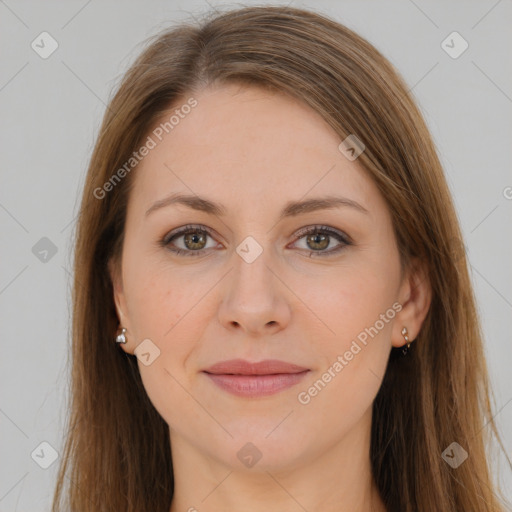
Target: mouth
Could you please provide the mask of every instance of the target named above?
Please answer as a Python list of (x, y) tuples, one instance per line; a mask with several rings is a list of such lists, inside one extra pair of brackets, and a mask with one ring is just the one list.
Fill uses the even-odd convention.
[(310, 369), (282, 361), (276, 360), (266, 360), (254, 363), (239, 359), (217, 363), (202, 372), (215, 384), (223, 390), (237, 396), (250, 397), (269, 396), (294, 386), (303, 379)]

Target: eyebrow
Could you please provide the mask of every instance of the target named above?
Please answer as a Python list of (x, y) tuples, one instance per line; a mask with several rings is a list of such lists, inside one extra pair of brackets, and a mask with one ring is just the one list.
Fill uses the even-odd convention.
[[(324, 196), (326, 197), (312, 198), (307, 200), (297, 201), (289, 201), (282, 210), (278, 220), (315, 211), (343, 207), (349, 207), (361, 213), (369, 214), (368, 210), (356, 201), (344, 197), (334, 196)], [(176, 204), (180, 204), (192, 209), (221, 217), (225, 216), (227, 212), (226, 208), (222, 205), (196, 195), (173, 194), (157, 201), (145, 212), (146, 217), (151, 213), (165, 207)]]

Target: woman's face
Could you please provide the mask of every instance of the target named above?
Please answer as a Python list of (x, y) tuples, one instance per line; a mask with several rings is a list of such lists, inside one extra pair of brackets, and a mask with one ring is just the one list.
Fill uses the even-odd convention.
[[(358, 450), (368, 439), (372, 402), (381, 384), (392, 345), (403, 346), (402, 327), (407, 325), (411, 340), (419, 327), (415, 313), (406, 306), (411, 290), (408, 279), (401, 279), (399, 256), (387, 205), (374, 183), (356, 162), (338, 150), (341, 140), (313, 110), (295, 100), (257, 88), (231, 85), (206, 89), (194, 96), (197, 106), (184, 109), (168, 134), (156, 128), (150, 135), (156, 144), (133, 172), (135, 181), (128, 208), (120, 276), (114, 280), (116, 304), (122, 325), (127, 328), (126, 352), (137, 355), (140, 373), (149, 398), (170, 427), (173, 452), (188, 450), (233, 467), (283, 468), (309, 462), (337, 446)], [(252, 369), (235, 364), (219, 369), (216, 377), (205, 371), (217, 363), (238, 359), (251, 363), (275, 359), (301, 368), (267, 365)], [(188, 100), (187, 96), (165, 116), (164, 122)], [(172, 196), (174, 202), (157, 206)], [(188, 235), (180, 232), (189, 225)]]

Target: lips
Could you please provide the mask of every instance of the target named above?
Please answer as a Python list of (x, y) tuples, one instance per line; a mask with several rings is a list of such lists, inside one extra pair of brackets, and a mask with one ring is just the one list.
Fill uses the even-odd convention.
[(310, 370), (297, 365), (277, 360), (266, 360), (256, 363), (238, 359), (218, 363), (202, 371), (217, 387), (235, 396), (251, 398), (261, 397), (275, 394), (299, 383)]
[(234, 359), (217, 363), (205, 370), (206, 373), (213, 374), (248, 375), (260, 375), (283, 374), (301, 373), (309, 369), (304, 367), (278, 360), (266, 360), (259, 362), (253, 363), (240, 359)]

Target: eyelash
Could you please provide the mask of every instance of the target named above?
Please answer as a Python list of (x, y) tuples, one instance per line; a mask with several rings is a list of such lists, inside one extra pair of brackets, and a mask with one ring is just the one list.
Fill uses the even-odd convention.
[[(325, 234), (334, 238), (343, 244), (333, 249), (327, 250), (309, 251), (309, 257), (319, 254), (322, 258), (333, 254), (337, 254), (347, 246), (353, 245), (348, 236), (334, 229), (324, 225), (314, 225), (301, 229), (297, 234), (297, 241), (310, 234)], [(170, 248), (170, 242), (180, 237), (190, 233), (200, 233), (208, 235), (213, 238), (212, 231), (205, 227), (194, 225), (187, 225), (177, 231), (169, 233), (159, 242), (160, 246), (166, 248), (179, 256), (194, 257), (199, 256), (210, 249), (186, 250), (178, 248)]]

